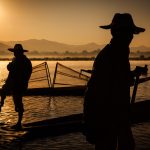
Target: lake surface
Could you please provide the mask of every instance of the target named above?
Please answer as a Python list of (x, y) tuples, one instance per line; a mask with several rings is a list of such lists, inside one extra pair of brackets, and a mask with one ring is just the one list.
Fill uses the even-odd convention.
[[(86, 142), (85, 137), (80, 133), (72, 133), (65, 135), (55, 137), (51, 137), (39, 138), (31, 141), (21, 142), (18, 137), (25, 133), (21, 132), (10, 132), (0, 129), (0, 149), (5, 150), (45, 150), (94, 150), (94, 147)], [(72, 114), (81, 113), (83, 110), (83, 96), (57, 96), (53, 97), (47, 96), (25, 96), (24, 99), (25, 111), (23, 121), (23, 123), (27, 123), (46, 119), (58, 117)], [(150, 123), (149, 122), (145, 123), (139, 124), (132, 128), (137, 147), (136, 146), (136, 150), (150, 150)], [(17, 119), (17, 115), (14, 109), (12, 99), (9, 95), (6, 99), (5, 104), (0, 115), (0, 126), (3, 126), (3, 124), (9, 124), (14, 125)], [(75, 70), (80, 72), (80, 69), (91, 69), (92, 67), (93, 61), (58, 61), (62, 64)], [(146, 99), (150, 99), (150, 81), (140, 84), (138, 88), (136, 101), (141, 101)], [(8, 73), (6, 67), (9, 61), (0, 61), (0, 77), (1, 85), (3, 84), (4, 80), (7, 76)], [(132, 69), (136, 66), (143, 66), (147, 64), (149, 69), (148, 76), (150, 71), (150, 61), (131, 61)], [(47, 61), (50, 70), (51, 80), (53, 80), (55, 69), (56, 61)], [(44, 61), (32, 61), (33, 66), (38, 65)], [(36, 84), (39, 86), (39, 83)]]

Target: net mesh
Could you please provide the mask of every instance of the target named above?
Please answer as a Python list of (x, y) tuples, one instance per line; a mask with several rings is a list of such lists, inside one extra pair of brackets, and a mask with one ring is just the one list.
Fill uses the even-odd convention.
[(56, 67), (53, 80), (53, 86), (57, 87), (72, 86), (84, 86), (86, 85), (88, 80), (89, 80), (89, 76), (86, 75), (80, 72), (74, 70), (70, 68), (59, 63), (58, 64), (57, 62)]
[(35, 66), (32, 68), (32, 72), (29, 82), (28, 88), (47, 88), (51, 86), (51, 82), (50, 75), (48, 68), (47, 62), (44, 62), (40, 64)]

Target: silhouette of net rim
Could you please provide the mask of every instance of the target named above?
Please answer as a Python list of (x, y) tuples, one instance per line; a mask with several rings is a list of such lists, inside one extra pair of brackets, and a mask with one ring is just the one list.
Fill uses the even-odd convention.
[[(90, 77), (86, 75), (81, 72), (75, 70), (71, 68), (61, 64), (57, 62), (56, 65), (53, 80), (53, 84), (51, 81), (50, 73), (48, 67), (49, 69), (47, 62), (44, 62), (40, 64), (35, 66), (32, 69), (32, 73), (29, 82), (29, 88), (41, 88), (59, 86), (85, 86), (87, 83)], [(50, 86), (49, 84), (50, 82)]]
[(56, 68), (53, 81), (53, 85), (57, 85), (58, 86), (62, 85), (67, 86), (85, 86), (87, 83), (90, 77), (80, 72), (68, 67), (61, 64), (57, 62), (56, 67)]

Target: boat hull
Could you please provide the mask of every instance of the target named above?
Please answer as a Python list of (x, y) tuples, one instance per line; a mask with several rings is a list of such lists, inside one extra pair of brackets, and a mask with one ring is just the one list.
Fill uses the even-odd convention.
[[(83, 113), (79, 113), (81, 114), (75, 114), (62, 117), (45, 120), (32, 123), (24, 124), (24, 130), (28, 131), (27, 132), (26, 136), (25, 134), (26, 139), (29, 139), (35, 137), (44, 136), (48, 135), (49, 136), (53, 136), (60, 135), (72, 132), (82, 132), (83, 126)], [(146, 100), (141, 102), (136, 102), (136, 103), (132, 105), (131, 121), (135, 126), (135, 124), (145, 122), (150, 121), (150, 100)]]
[[(80, 96), (84, 94), (86, 87), (87, 86), (73, 86), (71, 87), (59, 87), (51, 88), (53, 87), (49, 88), (31, 88), (27, 90), (24, 94), (24, 95), (29, 96), (36, 95), (40, 95), (41, 97), (41, 95), (56, 96), (65, 96), (67, 95)], [(2, 90), (3, 89), (0, 89), (0, 95)], [(8, 95), (11, 95), (9, 92)]]

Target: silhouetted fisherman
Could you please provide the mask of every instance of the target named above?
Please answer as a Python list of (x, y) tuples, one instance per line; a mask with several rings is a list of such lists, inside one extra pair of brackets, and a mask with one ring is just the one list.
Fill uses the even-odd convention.
[(122, 14), (116, 13), (110, 25), (100, 26), (101, 28), (106, 29), (110, 29), (112, 38), (109, 44), (104, 47), (102, 51), (98, 54), (94, 62), (93, 67), (91, 78), (90, 78), (84, 100), (84, 122), (85, 127), (83, 132), (89, 142), (95, 144), (95, 150), (116, 150), (118, 147), (118, 150), (134, 150), (134, 141), (130, 125), (130, 84), (133, 79), (133, 76), (137, 74), (136, 69), (133, 74), (130, 70), (129, 55), (130, 51), (129, 46), (133, 38), (133, 34), (138, 34), (145, 31), (145, 29), (135, 26), (131, 15), (127, 13)]
[(9, 51), (14, 52), (14, 56), (15, 56), (12, 61), (7, 66), (9, 73), (5, 83), (2, 88), (1, 99), (1, 108), (4, 104), (4, 99), (5, 99), (7, 94), (10, 93), (13, 97), (13, 99), (15, 107), (15, 111), (18, 112), (18, 121), (16, 125), (12, 126), (12, 128), (19, 129), (21, 128), (21, 123), (23, 115), (24, 109), (22, 99), (23, 96), (25, 91), (26, 91), (28, 86), (28, 82), (32, 72), (32, 66), (31, 62), (24, 54), (24, 52), (29, 52), (26, 50), (24, 50), (21, 44), (17, 44), (13, 47), (15, 48), (10, 48), (8, 49)]

